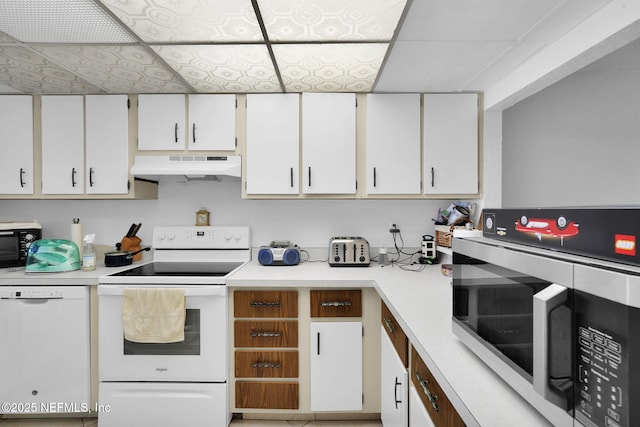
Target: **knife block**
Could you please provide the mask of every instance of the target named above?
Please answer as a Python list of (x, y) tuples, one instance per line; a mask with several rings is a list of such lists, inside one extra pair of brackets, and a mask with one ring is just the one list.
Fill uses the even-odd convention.
[[(124, 237), (121, 241), (121, 250), (133, 252), (141, 249), (141, 239), (137, 237)], [(132, 260), (134, 261), (138, 261), (142, 259), (142, 252), (137, 254), (133, 255)]]

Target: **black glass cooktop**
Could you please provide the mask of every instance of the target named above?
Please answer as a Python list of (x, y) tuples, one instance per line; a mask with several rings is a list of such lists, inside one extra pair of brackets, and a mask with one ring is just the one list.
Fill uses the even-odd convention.
[(208, 276), (221, 277), (226, 275), (244, 263), (240, 262), (209, 262), (205, 263), (199, 262), (195, 263), (185, 262), (169, 262), (153, 263), (153, 262), (112, 274), (111, 276), (128, 276), (132, 277), (151, 276)]

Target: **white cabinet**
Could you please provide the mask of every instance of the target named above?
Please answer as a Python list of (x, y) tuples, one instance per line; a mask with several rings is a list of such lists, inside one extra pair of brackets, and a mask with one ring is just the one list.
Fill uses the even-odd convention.
[(478, 194), (478, 94), (424, 94), (424, 112), (424, 193), (432, 195), (441, 194)]
[(140, 94), (138, 98), (138, 150), (185, 150), (185, 122), (186, 118), (185, 101), (185, 95), (179, 94)]
[(128, 97), (124, 95), (87, 95), (85, 101), (86, 127), (86, 174), (85, 181), (87, 194), (128, 194), (129, 163), (128, 154), (128, 109), (127, 105)]
[(421, 169), (420, 160), (420, 94), (367, 94), (366, 135), (367, 194), (371, 195), (378, 194), (420, 194)]
[(188, 146), (188, 150), (235, 150), (236, 146), (236, 100), (235, 95), (229, 94), (214, 95), (204, 94), (188, 95), (188, 103), (189, 107)]
[(362, 380), (362, 322), (312, 322), (310, 326), (311, 330), (311, 376), (310, 380), (311, 396), (311, 411), (362, 411)]
[(404, 365), (383, 326), (381, 332), (381, 416), (382, 422), (385, 427), (406, 427), (408, 423), (408, 372)]
[(246, 175), (246, 194), (299, 194), (299, 95), (295, 94), (248, 94), (247, 98)]
[(76, 94), (71, 96), (42, 96), (41, 100), (42, 110), (42, 194), (84, 194), (84, 97)]
[(302, 99), (302, 191), (306, 194), (355, 194), (356, 190), (356, 105), (355, 94), (349, 93), (337, 93), (333, 94), (317, 93), (303, 93)]
[(436, 427), (432, 420), (420, 398), (418, 392), (415, 387), (411, 386), (409, 388), (409, 425), (412, 427)]
[(0, 157), (0, 194), (34, 194), (33, 131), (33, 100), (31, 96), (25, 95), (6, 95), (0, 97), (0, 149), (3, 153)]

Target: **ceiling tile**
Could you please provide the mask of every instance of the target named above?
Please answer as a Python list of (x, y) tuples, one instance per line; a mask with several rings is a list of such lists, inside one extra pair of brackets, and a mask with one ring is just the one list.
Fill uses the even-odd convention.
[(309, 44), (299, 45), (289, 44), (272, 46), (287, 91), (296, 92), (365, 92), (371, 90), (388, 47), (387, 43), (374, 43), (370, 44)]
[(136, 41), (129, 32), (92, 0), (0, 0), (0, 8), (2, 15), (0, 22), (0, 31), (4, 32), (22, 42), (47, 43), (130, 43)]
[(257, 0), (270, 41), (318, 41), (322, 40), (337, 41), (353, 41), (370, 40), (387, 41), (391, 40), (407, 0)]
[(65, 69), (61, 68), (34, 52), (23, 46), (0, 46), (0, 83), (11, 87), (22, 92), (35, 94), (52, 93), (99, 93), (103, 91), (99, 88), (83, 80)]
[(160, 61), (143, 47), (128, 45), (118, 45), (114, 46), (102, 45), (32, 45), (31, 47), (53, 62), (112, 93), (144, 93), (155, 92), (162, 93), (183, 92), (187, 91), (185, 85)]
[(423, 40), (517, 40), (532, 28), (563, 2), (558, 0), (424, 0), (412, 2), (409, 13), (398, 36), (398, 40), (414, 41)]
[(16, 43), (17, 43), (17, 41), (8, 35), (4, 33), (0, 32), (0, 43), (4, 44), (7, 43), (11, 44)]
[(510, 42), (498, 41), (396, 41), (375, 89), (377, 91), (420, 91), (427, 92), (452, 91), (452, 92), (465, 90), (468, 83), (473, 80), (480, 71), (486, 68), (510, 46)]
[(24, 93), (12, 87), (0, 83), (0, 93), (3, 94), (19, 94)]
[(262, 34), (250, 0), (101, 0), (105, 5), (143, 40), (147, 42), (215, 42), (262, 41)]
[(258, 92), (280, 92), (281, 88), (266, 46), (260, 45), (172, 45), (168, 46), (153, 46), (154, 50), (190, 84), (199, 92), (218, 92), (235, 93)]

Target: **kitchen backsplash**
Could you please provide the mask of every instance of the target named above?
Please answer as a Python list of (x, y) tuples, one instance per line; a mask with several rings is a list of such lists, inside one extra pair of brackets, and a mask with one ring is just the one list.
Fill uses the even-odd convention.
[(250, 225), (252, 230), (252, 246), (260, 246), (274, 240), (289, 240), (303, 247), (327, 247), (330, 236), (355, 235), (366, 237), (373, 247), (391, 244), (388, 229), (389, 222), (398, 222), (406, 247), (419, 247), (422, 234), (433, 234), (433, 218), (439, 207), (446, 207), (447, 202), (440, 200), (249, 200), (241, 198), (240, 182), (183, 182), (168, 181), (160, 183), (158, 200), (0, 200), (0, 221), (38, 219), (44, 227), (44, 238), (70, 238), (70, 225), (74, 217), (80, 218), (86, 233), (95, 233), (97, 243), (112, 245), (119, 241), (132, 223), (142, 222), (142, 227), (138, 235), (147, 244), (151, 244), (152, 228), (157, 225), (195, 225), (195, 212), (202, 206), (211, 211), (211, 225)]

